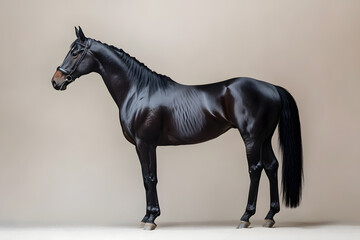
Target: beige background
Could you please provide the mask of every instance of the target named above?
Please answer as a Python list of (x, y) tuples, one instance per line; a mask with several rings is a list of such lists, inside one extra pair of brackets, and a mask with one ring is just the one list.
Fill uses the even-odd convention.
[[(301, 116), (304, 152), (305, 187), (302, 206), (294, 210), (284, 208), (275, 218), (279, 221), (333, 221), (360, 223), (359, 130), (360, 113), (359, 100), (360, 80), (360, 1), (340, 0), (264, 1), (183, 1), (105, 1), (0, 1), (0, 23), (1, 29), (0, 62), (0, 224), (96, 224), (113, 225), (138, 223), (145, 212), (145, 199), (140, 168), (134, 148), (122, 135), (118, 119), (118, 111), (100, 77), (94, 74), (80, 78), (64, 92), (56, 92), (49, 82), (56, 68), (62, 61), (75, 37), (73, 26), (81, 25), (86, 35), (124, 49), (154, 70), (185, 84), (197, 84), (214, 82), (237, 76), (248, 76), (264, 80), (287, 88), (297, 101)], [(245, 208), (249, 181), (243, 143), (235, 129), (214, 140), (200, 145), (158, 148), (158, 190), (162, 212), (157, 222), (235, 221), (240, 218)], [(259, 196), (257, 213), (252, 219), (259, 220), (264, 219), (269, 207), (269, 191), (267, 179), (263, 173)], [(277, 151), (276, 135), (273, 141)]]

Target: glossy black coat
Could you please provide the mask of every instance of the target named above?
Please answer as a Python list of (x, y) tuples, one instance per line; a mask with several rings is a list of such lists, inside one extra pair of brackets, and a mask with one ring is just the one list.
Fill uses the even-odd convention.
[(136, 150), (140, 160), (146, 194), (147, 207), (145, 216), (142, 221), (151, 225), (151, 229), (155, 228), (155, 219), (160, 215), (160, 211), (156, 189), (157, 180), (156, 161), (156, 146), (188, 144), (200, 143), (217, 137), (231, 128), (238, 129), (245, 144), (251, 182), (246, 210), (241, 219), (240, 227), (247, 227), (251, 216), (255, 214), (258, 189), (261, 173), (264, 169), (270, 182), (270, 209), (266, 217), (268, 226), (273, 226), (273, 217), (280, 210), (277, 174), (278, 164), (271, 145), (271, 138), (279, 122), (279, 134), (283, 155), (283, 196), (286, 206), (297, 207), (301, 199), (302, 177), (302, 153), (299, 117), (296, 103), (290, 94), (283, 88), (261, 81), (249, 78), (235, 78), (213, 84), (190, 86), (180, 84), (165, 76), (153, 72), (143, 64), (120, 49), (85, 37), (81, 29), (76, 29), (77, 37), (63, 63), (55, 73), (51, 82), (56, 90), (65, 90), (68, 84), (83, 75), (93, 72), (99, 73), (103, 79), (120, 112), (120, 121), (123, 132), (127, 140), (136, 146)]

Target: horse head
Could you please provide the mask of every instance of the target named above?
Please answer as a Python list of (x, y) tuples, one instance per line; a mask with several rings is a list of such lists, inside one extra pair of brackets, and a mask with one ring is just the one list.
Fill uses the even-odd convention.
[(95, 59), (94, 59), (90, 49), (92, 41), (92, 39), (85, 37), (81, 27), (77, 28), (75, 26), (75, 31), (77, 39), (71, 44), (70, 50), (67, 54), (63, 62), (57, 69), (51, 81), (53, 86), (57, 90), (65, 90), (68, 84), (69, 84), (81, 76), (89, 73), (93, 71), (95, 62)]

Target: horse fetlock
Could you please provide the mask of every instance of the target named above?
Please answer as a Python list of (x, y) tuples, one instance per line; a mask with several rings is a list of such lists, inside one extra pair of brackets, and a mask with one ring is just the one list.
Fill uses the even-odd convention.
[(248, 222), (249, 222), (249, 220), (255, 213), (256, 212), (255, 209), (246, 209), (246, 210), (242, 217), (241, 216), (241, 221)]
[(148, 220), (149, 218), (149, 214), (146, 214), (141, 221), (141, 223), (145, 224)]
[(156, 217), (160, 216), (160, 208), (158, 207), (154, 207), (150, 206), (148, 207), (147, 208), (147, 215), (152, 215)]
[(246, 212), (247, 213), (251, 215), (251, 216), (255, 214), (256, 212), (256, 206), (252, 205), (247, 205)]
[(280, 210), (280, 206), (279, 202), (272, 202), (270, 205), (270, 211), (274, 213), (274, 214), (279, 212)]

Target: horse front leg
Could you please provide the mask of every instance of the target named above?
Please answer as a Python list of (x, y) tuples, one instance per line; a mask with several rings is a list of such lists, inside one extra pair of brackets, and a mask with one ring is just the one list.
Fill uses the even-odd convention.
[(139, 140), (136, 144), (136, 148), (141, 165), (144, 185), (146, 194), (146, 213), (144, 217), (141, 221), (143, 225), (145, 230), (154, 230), (156, 227), (155, 220), (160, 214), (160, 209), (159, 205), (156, 187), (157, 183), (156, 156), (156, 146), (151, 145), (145, 143)]

